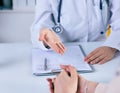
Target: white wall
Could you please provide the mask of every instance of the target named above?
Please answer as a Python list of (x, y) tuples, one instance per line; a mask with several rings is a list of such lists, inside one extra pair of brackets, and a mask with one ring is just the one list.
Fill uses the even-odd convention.
[(0, 12), (0, 43), (4, 43), (3, 42), (7, 43), (22, 42), (20, 43), (25, 42), (30, 42), (30, 27), (34, 19), (34, 12), (23, 12), (25, 11), (21, 12), (14, 12), (9, 10), (9, 11)]

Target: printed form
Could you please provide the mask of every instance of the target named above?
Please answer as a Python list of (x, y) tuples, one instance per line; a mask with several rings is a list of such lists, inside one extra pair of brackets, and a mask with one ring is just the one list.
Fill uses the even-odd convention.
[(80, 46), (67, 46), (66, 49), (67, 49), (65, 53), (66, 54), (61, 55), (56, 53), (57, 52), (51, 51), (53, 50), (46, 51), (39, 49), (33, 49), (32, 52), (32, 62), (33, 74), (37, 75), (52, 74), (55, 72), (60, 72), (61, 70), (60, 66), (61, 64), (64, 65), (70, 65), (74, 66), (77, 70), (79, 72), (91, 72), (92, 70), (91, 66), (85, 62), (84, 61), (84, 56), (85, 56)]

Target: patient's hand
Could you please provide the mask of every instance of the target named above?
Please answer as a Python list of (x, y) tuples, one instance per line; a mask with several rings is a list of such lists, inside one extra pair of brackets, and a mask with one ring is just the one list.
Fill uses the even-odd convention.
[[(78, 80), (78, 76), (77, 72), (75, 68), (71, 66), (62, 66), (63, 70), (56, 78), (52, 80), (53, 79), (48, 79), (50, 85), (50, 89), (51, 93), (76, 93), (77, 91)], [(54, 83), (54, 87), (53, 89), (53, 85)]]
[(52, 79), (48, 78), (50, 79), (47, 79), (49, 83), (49, 86), (51, 93), (94, 93), (95, 89), (98, 84), (98, 83), (90, 81), (89, 81), (85, 79), (81, 76), (77, 74), (77, 72), (75, 68), (71, 66), (62, 66), (62, 70), (63, 69), (65, 70), (61, 72), (56, 78)]

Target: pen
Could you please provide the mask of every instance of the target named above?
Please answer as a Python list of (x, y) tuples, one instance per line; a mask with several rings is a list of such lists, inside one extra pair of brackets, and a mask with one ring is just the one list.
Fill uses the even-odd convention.
[(47, 58), (45, 58), (44, 61), (44, 70), (47, 70), (48, 66), (47, 65)]

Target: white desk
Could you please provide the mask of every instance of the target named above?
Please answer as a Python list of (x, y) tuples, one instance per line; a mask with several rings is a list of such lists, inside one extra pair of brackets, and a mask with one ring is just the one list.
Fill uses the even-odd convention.
[[(55, 77), (53, 76), (45, 76), (37, 77), (32, 75), (31, 66), (31, 53), (32, 45), (30, 44), (0, 44), (0, 93), (49, 93), (48, 84), (46, 80), (46, 78), (51, 77)], [(111, 61), (103, 65), (94, 65), (94, 67), (96, 71), (92, 73), (86, 73), (81, 75), (88, 79), (91, 80), (95, 81), (106, 82), (110, 81), (113, 77), (118, 66), (119, 63), (120, 65), (120, 59), (119, 55)], [(101, 43), (99, 42), (97, 43), (82, 43), (82, 45), (84, 49), (87, 54), (95, 48), (101, 45)]]

